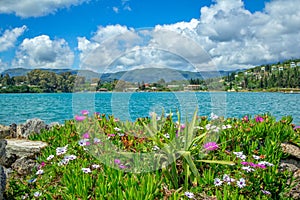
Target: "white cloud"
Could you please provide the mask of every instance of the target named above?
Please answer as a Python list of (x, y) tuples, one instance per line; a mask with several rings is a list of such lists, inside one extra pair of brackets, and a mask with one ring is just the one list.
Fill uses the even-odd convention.
[(13, 13), (18, 16), (26, 18), (27, 17), (36, 17), (43, 16), (49, 14), (54, 13), (58, 10), (63, 8), (67, 8), (71, 6), (74, 6), (79, 5), (85, 2), (87, 2), (90, 0), (20, 0), (1, 0), (0, 3), (0, 13), (6, 13), (8, 14)]
[(119, 8), (118, 7), (114, 7), (112, 8), (115, 13), (119, 13)]
[(0, 58), (0, 73), (4, 71), (7, 67), (7, 63), (3, 62)]
[(13, 62), (13, 66), (16, 67), (40, 68), (71, 68), (74, 60), (74, 54), (69, 47), (67, 43), (64, 39), (58, 39), (52, 40), (46, 35), (42, 35), (31, 39), (24, 39), (17, 52), (15, 60)]
[(129, 29), (128, 27), (118, 25), (103, 27), (99, 27), (98, 29), (89, 40), (85, 38), (78, 40), (78, 47), (80, 51), (81, 67), (87, 67), (101, 71), (105, 69), (113, 70), (117, 70), (118, 66), (122, 66), (122, 69), (130, 69), (154, 65), (193, 70), (191, 64), (199, 71), (220, 69), (225, 70), (241, 68), (246, 68), (265, 63), (277, 62), (281, 60), (300, 57), (300, 12), (296, 5), (300, 4), (300, 0), (274, 0), (268, 3), (263, 11), (252, 13), (245, 9), (243, 1), (239, 0), (217, 0), (211, 6), (201, 8), (201, 14), (199, 19), (193, 19), (189, 22), (179, 22), (174, 24), (164, 25), (158, 25), (152, 29)]
[(14, 47), (17, 40), (19, 36), (21, 36), (27, 28), (25, 25), (24, 26), (12, 29), (13, 30), (5, 30), (3, 34), (0, 37), (0, 52), (2, 52), (8, 50), (10, 48)]

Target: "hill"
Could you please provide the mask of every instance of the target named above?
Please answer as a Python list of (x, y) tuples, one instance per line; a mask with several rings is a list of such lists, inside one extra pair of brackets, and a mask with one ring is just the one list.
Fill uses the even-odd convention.
[[(101, 74), (90, 70), (85, 70), (63, 69), (54, 69), (40, 68), (44, 71), (50, 71), (59, 74), (66, 72), (70, 72), (71, 74), (85, 77), (88, 82), (93, 78), (101, 78), (103, 81), (122, 80), (130, 82), (155, 82), (161, 79), (163, 79), (168, 82), (174, 80), (187, 80), (200, 78), (198, 79), (204, 79), (220, 77), (226, 76), (234, 71), (210, 71), (194, 72), (184, 71), (167, 68), (153, 68), (137, 69), (129, 71), (123, 71), (112, 73), (105, 73)], [(33, 69), (19, 68), (11, 68), (13, 69), (8, 69), (2, 72), (1, 75), (7, 74), (11, 77), (20, 76), (24, 76)]]

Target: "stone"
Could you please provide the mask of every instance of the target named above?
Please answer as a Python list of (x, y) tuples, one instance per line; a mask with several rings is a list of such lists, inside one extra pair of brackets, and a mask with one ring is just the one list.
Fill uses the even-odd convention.
[(9, 136), (10, 136), (10, 127), (8, 126), (0, 125), (0, 139), (4, 139)]
[(5, 174), (3, 166), (0, 165), (0, 200), (3, 200), (4, 198), (4, 193), (6, 185), (6, 174)]
[(47, 146), (47, 143), (39, 141), (32, 141), (24, 139), (7, 139), (5, 140), (0, 140), (0, 165), (2, 165), (6, 167), (10, 167), (16, 160), (23, 157), (28, 158), (35, 158), (35, 157), (41, 150)]
[(282, 143), (281, 146), (283, 152), (289, 154), (294, 157), (300, 160), (300, 148), (298, 146), (291, 144), (286, 143)]
[(287, 159), (283, 160), (281, 160), (279, 167), (280, 170), (282, 171), (286, 170), (293, 173), (293, 177), (295, 185), (293, 187), (285, 196), (293, 199), (300, 199), (300, 148), (297, 146), (292, 144), (286, 143), (282, 143), (281, 146), (283, 152), (289, 154), (289, 156)]
[(38, 163), (35, 160), (23, 157), (18, 159), (17, 159), (11, 166), (14, 171), (18, 173), (18, 175), (24, 176), (29, 174), (32, 173), (33, 169), (37, 168), (38, 167)]
[(28, 138), (29, 135), (33, 133), (37, 133), (40, 134), (42, 129), (48, 129), (48, 126), (43, 120), (36, 118), (32, 119), (30, 119), (25, 122), (24, 124), (20, 124), (17, 128), (17, 133), (18, 137), (24, 138)]

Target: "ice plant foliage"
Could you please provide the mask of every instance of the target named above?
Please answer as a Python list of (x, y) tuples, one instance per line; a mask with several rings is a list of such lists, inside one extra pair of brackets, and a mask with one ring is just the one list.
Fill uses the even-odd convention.
[[(241, 119), (219, 117), (212, 113), (210, 117), (197, 117), (192, 124), (187, 121), (183, 122), (180, 117), (176, 118), (177, 122), (173, 122), (171, 114), (166, 118), (164, 113), (160, 118), (153, 114), (155, 121), (151, 119), (140, 119), (135, 122), (128, 122), (124, 123), (113, 116), (98, 113), (90, 117), (88, 110), (83, 110), (75, 119), (68, 122), (60, 128), (32, 136), (34, 140), (49, 141), (49, 147), (42, 151), (43, 155), (37, 158), (39, 164), (36, 171), (25, 181), (13, 180), (12, 184), (16, 191), (9, 190), (11, 196), (18, 198), (36, 199), (40, 198), (83, 199), (93, 198), (98, 199), (110, 198), (115, 199), (162, 199), (199, 199), (202, 194), (198, 191), (207, 191), (206, 195), (222, 199), (226, 194), (227, 199), (258, 199), (277, 198), (288, 190), (281, 186), (288, 184), (286, 173), (271, 167), (281, 159), (280, 148), (273, 148), (283, 142), (293, 141), (298, 144), (300, 139), (292, 135), (300, 132), (292, 130), (295, 126), (290, 126), (288, 119), (278, 122), (264, 115), (252, 118), (246, 116)], [(164, 164), (162, 168), (146, 171), (146, 173), (127, 173), (135, 169), (136, 163), (144, 169), (150, 169), (151, 164)], [(156, 156), (151, 157), (143, 156), (143, 163), (129, 157), (130, 153), (150, 153)], [(152, 134), (144, 134), (141, 127), (149, 127), (157, 124)], [(123, 192), (117, 191), (116, 186), (121, 184), (127, 189)], [(218, 138), (209, 138), (208, 136), (218, 133)], [(120, 154), (112, 151), (117, 150), (125, 150)], [(97, 154), (90, 155), (92, 150), (97, 150)], [(173, 159), (178, 152), (182, 155)], [(99, 155), (103, 157), (97, 159), (94, 155)], [(96, 122), (98, 126), (93, 126), (92, 122)], [(169, 196), (170, 189), (174, 192)], [(113, 149), (107, 144), (113, 144)], [(106, 158), (108, 162), (101, 162)], [(137, 190), (138, 185), (141, 189)]]

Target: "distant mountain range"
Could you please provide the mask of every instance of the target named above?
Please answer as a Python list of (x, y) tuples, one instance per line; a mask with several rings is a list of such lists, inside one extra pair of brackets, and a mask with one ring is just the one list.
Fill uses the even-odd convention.
[[(51, 69), (41, 68), (41, 70), (55, 72), (53, 73), (60, 74), (66, 72), (70, 72), (71, 74), (85, 77), (88, 82), (93, 78), (99, 78), (104, 81), (111, 81), (116, 79), (118, 80), (122, 80), (130, 82), (142, 82), (142, 81), (150, 83), (152, 82), (156, 82), (161, 79), (163, 79), (167, 82), (174, 80), (187, 80), (200, 78), (198, 79), (204, 79), (220, 77), (226, 76), (231, 73), (235, 71), (208, 71), (196, 72), (184, 71), (167, 68), (151, 68), (137, 69), (129, 71), (123, 71), (112, 73), (103, 73), (103, 74), (88, 70), (63, 69)], [(13, 68), (5, 70), (0, 74), (4, 75), (7, 74), (11, 77), (20, 76), (25, 76), (29, 72), (34, 69), (18, 68)]]

